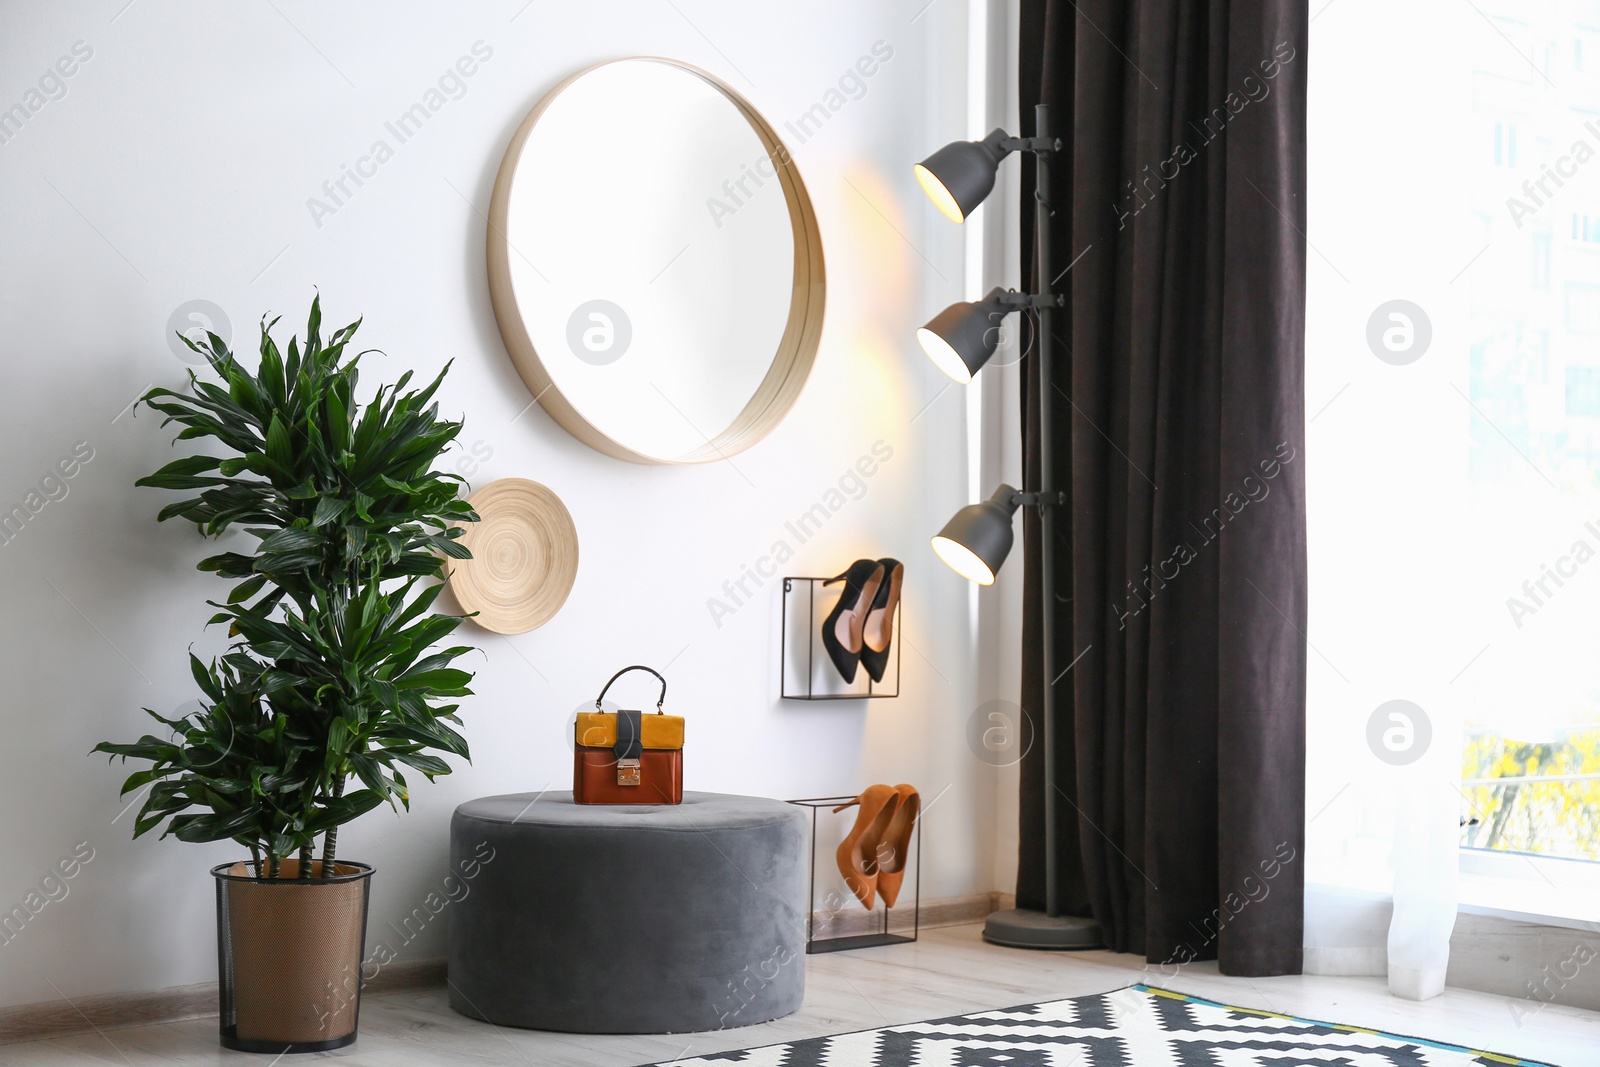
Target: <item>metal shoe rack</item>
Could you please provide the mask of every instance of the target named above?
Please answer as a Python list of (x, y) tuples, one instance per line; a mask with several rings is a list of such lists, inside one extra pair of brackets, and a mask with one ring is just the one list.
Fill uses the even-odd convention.
[[(858, 670), (856, 683), (847, 683), (838, 675), (821, 643), (820, 628), (838, 595), (822, 586), (831, 579), (820, 577), (790, 576), (784, 578), (781, 649), (782, 664), (780, 698), (795, 700), (848, 700), (898, 698), (901, 661), (901, 603), (896, 604), (893, 625), (893, 662), (882, 683), (874, 683), (863, 667)], [(790, 647), (791, 632), (805, 635), (805, 646)], [(824, 608), (818, 612), (819, 598)], [(819, 672), (824, 680), (819, 684)]]
[[(922, 818), (915, 821), (913, 851), (906, 858), (907, 867), (915, 861), (910, 933), (891, 932), (891, 912), (905, 913), (903, 908), (892, 909), (880, 906), (874, 910), (882, 916), (870, 923), (878, 929), (862, 933), (844, 933), (839, 931), (862, 925), (857, 917), (865, 918), (854, 895), (845, 887), (842, 893), (830, 891), (824, 902), (828, 906), (819, 924), (816, 903), (818, 855), (818, 811), (856, 802), (857, 796), (797, 799), (788, 802), (810, 809), (811, 819), (806, 952), (812, 954), (917, 942), (920, 929), (920, 893)], [(830, 849), (825, 859), (825, 869), (833, 869), (833, 855)]]

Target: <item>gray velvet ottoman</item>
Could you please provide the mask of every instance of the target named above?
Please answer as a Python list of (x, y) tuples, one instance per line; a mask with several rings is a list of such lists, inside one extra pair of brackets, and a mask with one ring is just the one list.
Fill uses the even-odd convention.
[(451, 1007), (464, 1015), (501, 1025), (582, 1033), (676, 1033), (751, 1025), (788, 1015), (800, 1007), (804, 992), (807, 822), (798, 807), (771, 799), (687, 792), (679, 806), (575, 805), (570, 792), (493, 796), (461, 804), (452, 820), (451, 865), (454, 871), (476, 870), (463, 897), (449, 908), (449, 992)]

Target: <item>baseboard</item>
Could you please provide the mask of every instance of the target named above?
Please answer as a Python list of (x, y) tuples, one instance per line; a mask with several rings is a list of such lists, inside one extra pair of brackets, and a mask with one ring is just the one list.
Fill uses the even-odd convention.
[[(217, 1016), (218, 994), (215, 982), (128, 994), (109, 994), (75, 998), (71, 1003), (60, 1000), (0, 1008), (0, 1045), (162, 1023)], [(441, 958), (392, 963), (363, 987), (366, 996), (442, 986), (445, 980), (445, 960)]]
[(1303, 950), (1303, 962), (1302, 973), (1309, 975), (1357, 977), (1384, 977), (1387, 973), (1387, 951), (1385, 947), (1320, 947), (1306, 946)]
[[(217, 1012), (217, 987), (215, 982), (127, 994), (109, 994), (37, 1003), (0, 1009), (0, 1045), (216, 1016)], [(919, 923), (923, 929), (981, 922), (993, 910), (1014, 906), (1012, 894), (991, 892), (922, 901)], [(363, 987), (366, 996), (444, 986), (445, 959), (435, 958), (389, 965)], [(859, 908), (813, 913), (816, 935), (834, 937), (877, 931), (881, 915)], [(909, 908), (902, 907), (894, 918), (894, 930), (911, 926)]]
[[(918, 922), (921, 928), (930, 928), (969, 924), (981, 921), (993, 911), (1013, 906), (1013, 895), (987, 892), (962, 896), (922, 901)], [(881, 908), (870, 913), (852, 901), (852, 906), (832, 911), (813, 911), (813, 937), (830, 938), (878, 932), (882, 927)], [(909, 933), (912, 927), (912, 917), (909, 902), (902, 898), (899, 906), (891, 912), (891, 933)]]
[(1462, 913), (1458, 916), (1451, 939), (1447, 985), (1508, 997), (1507, 1012), (1520, 1028), (1524, 1019), (1539, 1012), (1548, 1003), (1594, 1011), (1600, 1010), (1600, 974), (1587, 964), (1600, 957), (1600, 930), (1580, 930), (1515, 921), (1500, 917)]
[[(1600, 970), (1588, 965), (1600, 956), (1600, 926), (1582, 922), (1539, 923), (1498, 915), (1459, 911), (1450, 938), (1446, 986), (1505, 996), (1508, 1015), (1518, 1023), (1550, 1004), (1600, 1012)], [(1335, 919), (1325, 930), (1307, 930), (1307, 939), (1325, 943), (1305, 948), (1304, 969), (1305, 974), (1371, 977), (1381, 980), (1389, 973), (1387, 939), (1392, 916), (1392, 901), (1380, 892), (1308, 887), (1308, 897), (1316, 893), (1318, 910)], [(1330, 940), (1347, 942), (1342, 946), (1325, 944)]]

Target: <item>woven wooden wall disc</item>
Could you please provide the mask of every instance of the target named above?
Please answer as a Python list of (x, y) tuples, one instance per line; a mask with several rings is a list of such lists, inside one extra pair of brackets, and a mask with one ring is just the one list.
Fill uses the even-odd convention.
[(544, 624), (559, 611), (575, 583), (579, 554), (577, 534), (570, 514), (556, 494), (542, 484), (525, 479), (507, 478), (490, 483), (469, 498), (481, 520), (467, 526), (461, 541), (474, 555), (470, 560), (450, 560), (450, 586), (464, 611), (479, 613), (474, 621), (492, 631), (504, 634), (526, 633)]

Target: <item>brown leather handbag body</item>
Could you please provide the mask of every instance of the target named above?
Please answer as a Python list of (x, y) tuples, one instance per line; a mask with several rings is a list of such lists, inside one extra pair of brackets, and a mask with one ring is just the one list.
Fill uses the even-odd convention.
[[(575, 728), (574, 802), (584, 804), (650, 805), (679, 804), (682, 800), (683, 717), (665, 715), (663, 708), (666, 691), (666, 679), (649, 667), (637, 665), (624, 668), (610, 679), (595, 702), (595, 712), (579, 712)], [(602, 710), (605, 693), (622, 675), (635, 670), (647, 671), (662, 683), (655, 714), (624, 710), (609, 714)]]

